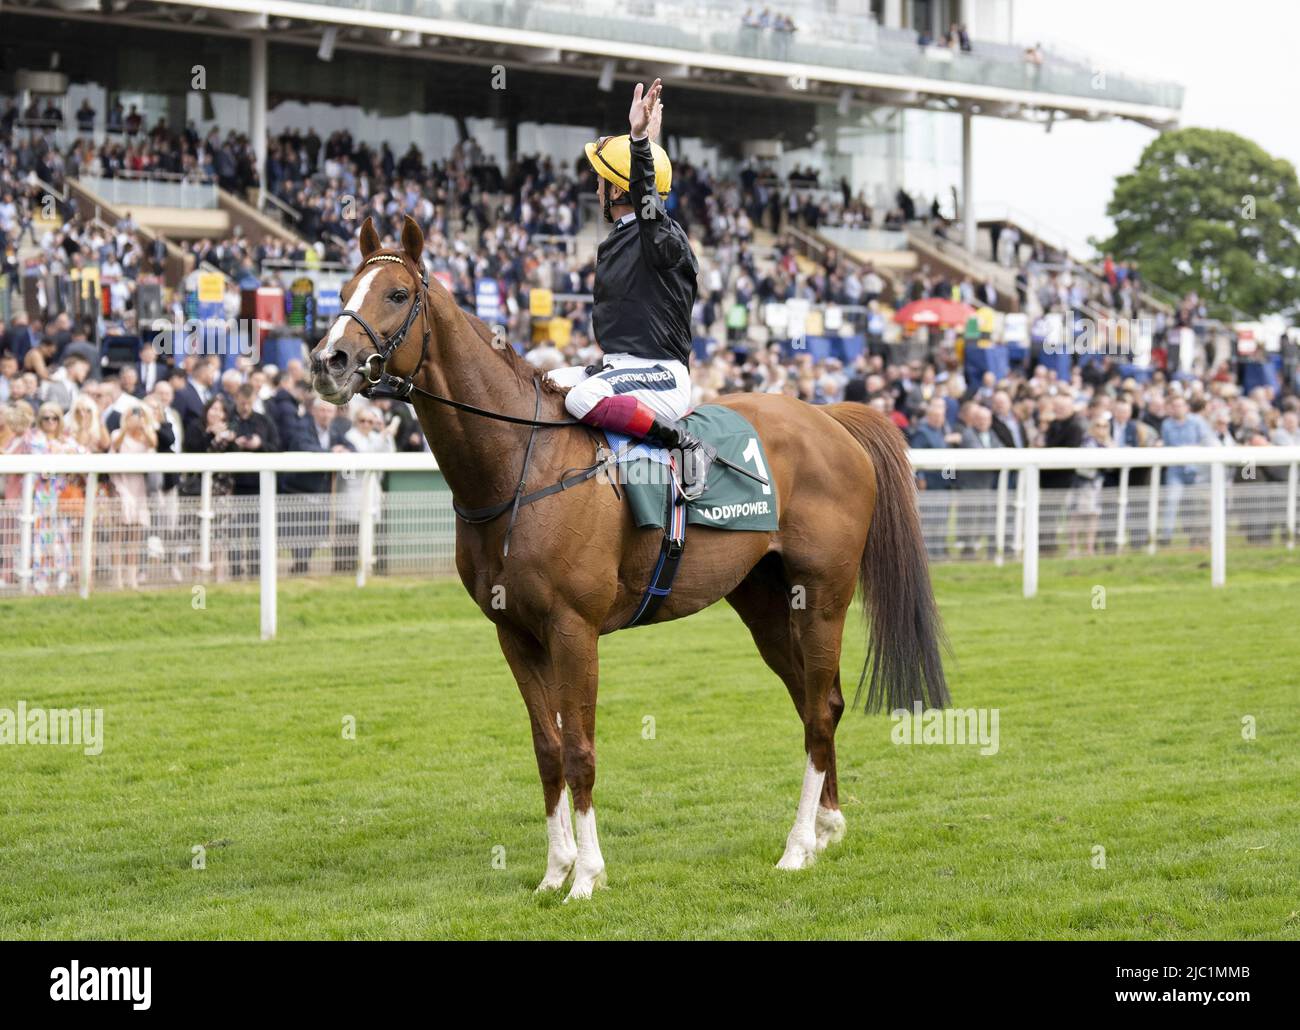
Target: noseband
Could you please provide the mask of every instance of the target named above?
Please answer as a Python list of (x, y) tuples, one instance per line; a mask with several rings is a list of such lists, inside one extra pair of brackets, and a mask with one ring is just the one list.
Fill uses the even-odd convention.
[[(359, 392), (368, 397), (377, 386), (383, 388), (399, 399), (406, 399), (414, 388), (414, 379), (422, 367), (426, 358), (429, 336), (427, 324), (423, 335), (420, 359), (408, 376), (398, 377), (387, 371), (386, 365), (392, 355), (402, 344), (409, 330), (420, 315), (428, 281), (423, 268), (418, 268), (420, 284), (413, 301), (401, 326), (386, 338), (381, 338), (374, 328), (356, 311), (347, 308), (339, 313), (339, 318), (350, 317), (361, 327), (375, 347), (375, 351), (357, 364), (353, 370), (362, 374), (368, 385)], [(399, 257), (391, 254), (376, 254), (366, 261), (361, 268), (377, 262), (392, 262), (406, 267), (406, 263)]]

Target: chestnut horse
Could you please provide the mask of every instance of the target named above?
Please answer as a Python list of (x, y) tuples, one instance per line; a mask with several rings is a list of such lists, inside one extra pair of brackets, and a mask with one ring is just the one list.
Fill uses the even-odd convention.
[[(858, 583), (869, 615), (866, 709), (947, 705), (939, 624), (915, 502), (915, 484), (900, 431), (878, 412), (857, 402), (816, 407), (788, 396), (736, 394), (718, 401), (743, 415), (760, 435), (780, 508), (777, 532), (726, 531), (694, 525), (672, 591), (651, 621), (660, 622), (686, 617), (725, 597), (747, 625), (764, 660), (785, 684), (804, 726), (805, 773), (796, 813), (778, 868), (800, 870), (845, 833), (837, 796), (834, 735), (845, 704), (840, 681), (841, 632)], [(464, 585), (491, 622), (527, 707), (544, 797), (548, 843), (547, 869), (538, 890), (558, 890), (573, 876), (569, 899), (586, 898), (606, 881), (593, 804), (599, 637), (624, 626), (640, 602), (660, 550), (662, 533), (634, 525), (628, 506), (607, 486), (595, 481), (550, 495), (518, 510), (507, 555), (502, 554), (509, 514), (477, 525), (457, 519), (456, 566)], [(461, 510), (489, 507), (515, 495), (530, 435), (535, 445), (527, 475), (530, 492), (596, 462), (597, 435), (586, 427), (528, 429), (530, 421), (568, 422), (560, 394), (535, 386), (536, 372), (481, 321), (462, 310), (437, 282), (424, 285), (421, 228), (407, 217), (398, 249), (385, 249), (369, 219), (360, 231), (362, 265), (342, 291), (344, 311), (312, 353), (313, 386), (324, 399), (342, 406), (382, 370), (406, 388), (443, 475)], [(463, 410), (464, 404), (515, 418), (514, 425)], [(735, 474), (715, 465), (714, 475)]]

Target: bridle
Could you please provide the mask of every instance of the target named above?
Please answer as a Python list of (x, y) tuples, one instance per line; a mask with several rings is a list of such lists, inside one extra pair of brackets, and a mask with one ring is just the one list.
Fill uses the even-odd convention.
[[(421, 317), (428, 280), (423, 267), (416, 265), (413, 272), (420, 285), (403, 321), (397, 330), (384, 338), (357, 312), (351, 309), (342, 309), (338, 318), (349, 317), (357, 322), (375, 347), (375, 351), (356, 364), (348, 373), (360, 372), (367, 384), (360, 392), (370, 398), (377, 387), (386, 390), (385, 396), (406, 400), (415, 393), (462, 411), (503, 422), (527, 426), (531, 428), (517, 485), (512, 497), (502, 503), (479, 509), (466, 509), (453, 499), (453, 507), (460, 519), (471, 524), (490, 522), (509, 510), (510, 518), (503, 538), (503, 556), (508, 556), (510, 539), (520, 508), (554, 492), (568, 489), (592, 478), (605, 466), (599, 462), (578, 474), (531, 494), (525, 494), (528, 472), (531, 462), (538, 429), (570, 427), (581, 424), (575, 419), (549, 421), (540, 419), (542, 397), (540, 381), (534, 376), (535, 407), (533, 419), (527, 419), (491, 411), (433, 393), (414, 384), (427, 358), (430, 332), (426, 316)], [(387, 370), (387, 362), (400, 347), (417, 318), (421, 318), (423, 330), (420, 359), (407, 376), (396, 376)], [(378, 252), (363, 262), (362, 269), (376, 262), (393, 262), (412, 272), (412, 267), (399, 255)]]
[[(360, 372), (368, 385), (360, 391), (367, 397), (377, 387), (382, 387), (401, 399), (405, 399), (415, 389), (414, 378), (422, 367), (427, 356), (429, 329), (425, 320), (420, 360), (408, 376), (398, 377), (387, 371), (387, 364), (392, 355), (403, 343), (413, 324), (421, 314), (425, 292), (429, 286), (423, 268), (417, 268), (420, 285), (400, 327), (383, 339), (358, 311), (346, 308), (339, 313), (338, 319), (351, 318), (361, 327), (375, 347), (375, 351), (359, 362), (350, 372)], [(407, 267), (406, 262), (398, 255), (381, 253), (372, 256), (363, 263), (362, 269), (376, 263), (391, 262)]]
[[(552, 421), (540, 420), (536, 417), (540, 412), (540, 388), (534, 379), (537, 401), (533, 420), (491, 411), (436, 394), (415, 385), (415, 379), (427, 361), (430, 333), (426, 317), (421, 317), (428, 285), (428, 279), (423, 267), (410, 265), (400, 256), (390, 253), (376, 253), (362, 264), (362, 269), (379, 262), (395, 263), (412, 272), (419, 282), (419, 287), (404, 320), (397, 330), (384, 338), (354, 309), (341, 310), (337, 318), (351, 317), (360, 326), (375, 347), (375, 351), (358, 362), (348, 373), (359, 372), (367, 384), (360, 392), (369, 398), (377, 388), (385, 391), (384, 395), (406, 401), (414, 392), (462, 411), (503, 422), (540, 428), (559, 428), (581, 424), (575, 419)], [(421, 318), (423, 329), (420, 359), (406, 376), (397, 376), (387, 370), (387, 362), (401, 346), (417, 318)]]

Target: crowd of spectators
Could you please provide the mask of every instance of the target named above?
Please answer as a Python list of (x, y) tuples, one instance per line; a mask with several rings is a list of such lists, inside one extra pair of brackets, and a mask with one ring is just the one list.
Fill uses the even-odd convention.
[[(90, 360), (71, 338), (57, 368), (43, 364), (55, 349), (44, 347), (30, 351), (22, 369), (7, 347), (0, 349), (0, 454), (199, 453), (303, 451), (321, 453), (377, 453), (424, 449), (424, 438), (409, 406), (388, 400), (362, 401), (342, 410), (314, 396), (300, 361), (290, 361), (283, 370), (242, 360), (224, 372), (217, 357), (192, 356), (177, 366), (162, 365), (151, 344), (142, 347), (138, 359), (99, 379), (90, 375)], [(114, 537), (121, 560), (114, 568), (117, 586), (137, 587), (147, 556), (179, 582), (196, 559), (193, 506), (178, 501), (199, 496), (200, 476), (122, 473), (99, 478), (96, 495), (105, 502), (97, 521), (100, 533)], [(334, 571), (354, 570), (362, 499), (360, 478), (318, 473), (280, 475), (278, 491), (302, 499), (286, 532), (297, 572), (306, 571), (313, 552), (326, 543), (327, 495), (335, 493), (332, 546)], [(64, 588), (76, 575), (73, 560), (77, 519), (85, 503), (85, 476), (43, 474), (35, 480), (32, 581), (37, 592)], [(257, 574), (256, 514), (251, 505), (226, 502), (260, 492), (257, 475), (214, 475), (211, 492), (218, 507), (216, 533), (222, 575)], [(16, 503), (21, 495), (23, 476), (1, 477), (7, 506), (0, 514), (0, 589), (13, 582), (17, 540)]]
[[(876, 210), (845, 180), (824, 188), (815, 170), (797, 167), (780, 179), (759, 164), (745, 164), (734, 179), (718, 180), (706, 166), (677, 161), (669, 209), (695, 239), (701, 267), (693, 329), (713, 345), (692, 371), (696, 405), (735, 391), (781, 392), (817, 404), (853, 399), (880, 408), (917, 447), (1034, 446), (1111, 447), (1194, 443), (1246, 447), (1297, 442), (1295, 391), (1263, 387), (1243, 394), (1232, 365), (1220, 356), (1189, 375), (1158, 369), (1148, 382), (1126, 377), (1113, 359), (1076, 367), (1068, 379), (1030, 362), (1001, 379), (966, 383), (949, 333), (922, 354), (885, 342), (886, 304), (931, 297), (1002, 307), (996, 286), (922, 266), (893, 276), (846, 259), (832, 248), (810, 255), (787, 232), (791, 226), (897, 227), (920, 218), (947, 232), (937, 199), (927, 208), (901, 190), (888, 209)], [(585, 163), (526, 154), (503, 169), (470, 138), (433, 161), (412, 145), (400, 155), (337, 131), (322, 138), (310, 130), (285, 132), (270, 139), (266, 186), (302, 216), (298, 229), (313, 245), (231, 237), (194, 241), (189, 253), (244, 287), (278, 281), (273, 262), (359, 261), (355, 228), (368, 215), (392, 239), (408, 213), (425, 229), (428, 267), (470, 311), (480, 278), (497, 281), (509, 337), (524, 344), (526, 359), (539, 369), (598, 360), (588, 305), (572, 296), (591, 293), (595, 261), (572, 246), (593, 181)], [(47, 322), (20, 314), (5, 326), (0, 348), (0, 445), (11, 453), (130, 451), (421, 449), (426, 445), (408, 407), (382, 402), (339, 412), (312, 399), (298, 361), (279, 369), (240, 362), (223, 373), (213, 358), (193, 358), (170, 368), (146, 344), (135, 363), (104, 370), (84, 324), (65, 314)], [(35, 134), (0, 137), (0, 221), (11, 284), (20, 241), (38, 255), (40, 275), (64, 275), (94, 263), (119, 315), (133, 308), (136, 282), (162, 264), (127, 217), (114, 226), (66, 212), (61, 227), (37, 233), (35, 216), (45, 194), (30, 177), (58, 186), (71, 174), (119, 175), (125, 170), (227, 179), (236, 190), (248, 185), (250, 148), (238, 134), (144, 125), (127, 114), (120, 140), (79, 140), (62, 152)], [(1095, 269), (1048, 262), (1009, 225), (993, 233), (993, 252), (1018, 272), (1014, 306), (1038, 319), (1083, 308), (1120, 318), (1151, 315), (1157, 340), (1168, 327), (1191, 325), (1205, 312), (1193, 295), (1171, 312), (1147, 309), (1139, 269), (1108, 257)], [(177, 570), (187, 559), (181, 527), (158, 532), (159, 521), (195, 483), (143, 477), (102, 477), (99, 489), (113, 497), (134, 560), (120, 570), (129, 582), (142, 554), (163, 549)], [(781, 347), (782, 332), (764, 323), (764, 307), (784, 300), (842, 307), (869, 342), (867, 352), (849, 364)], [(56, 478), (44, 482), (37, 515), (40, 533), (38, 585), (69, 575), (70, 522), (59, 532), (61, 498), (75, 505), (77, 483)], [(1100, 485), (1115, 476), (1044, 473), (1072, 518), (1070, 550), (1091, 553), (1103, 512)], [(537, 288), (551, 289), (568, 330), (561, 338), (533, 341), (528, 294)], [(1203, 482), (1204, 469), (1166, 469), (1164, 540), (1175, 532), (1182, 487)], [(927, 472), (918, 478), (924, 494), (989, 487), (989, 473), (946, 479)], [(282, 477), (281, 490), (309, 494), (343, 488), (329, 477)], [(232, 573), (254, 567), (256, 555), (234, 546), (228, 558)], [(221, 480), (222, 496), (256, 492), (256, 483)], [(928, 519), (948, 508), (922, 496)]]

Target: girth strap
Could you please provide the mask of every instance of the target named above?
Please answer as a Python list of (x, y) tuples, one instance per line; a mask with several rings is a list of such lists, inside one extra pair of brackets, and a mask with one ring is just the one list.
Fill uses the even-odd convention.
[(650, 621), (669, 595), (684, 551), (687, 520), (687, 506), (684, 495), (680, 493), (674, 477), (668, 493), (668, 522), (661, 545), (659, 556), (640, 604), (631, 617), (621, 628), (630, 628)]

